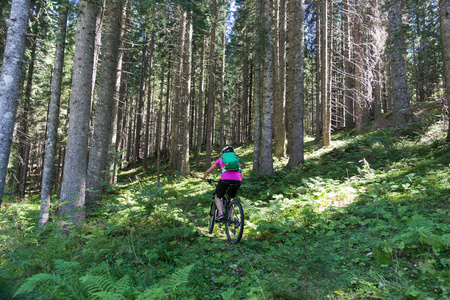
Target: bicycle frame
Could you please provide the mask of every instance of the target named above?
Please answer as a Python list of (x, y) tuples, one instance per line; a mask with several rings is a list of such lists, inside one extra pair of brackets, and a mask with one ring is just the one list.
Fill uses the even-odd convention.
[[(220, 199), (225, 217), (224, 221), (216, 221), (218, 210), (214, 194), (213, 197), (214, 201), (211, 203), (210, 214), (209, 233), (212, 234), (214, 229), (215, 222), (219, 222), (225, 225), (227, 237), (230, 243), (239, 243), (243, 233), (244, 223), (244, 214), (242, 206), (239, 201), (235, 199), (231, 200), (228, 195), (225, 194), (223, 198)], [(209, 179), (208, 183), (212, 184), (213, 182), (218, 183), (218, 181)]]

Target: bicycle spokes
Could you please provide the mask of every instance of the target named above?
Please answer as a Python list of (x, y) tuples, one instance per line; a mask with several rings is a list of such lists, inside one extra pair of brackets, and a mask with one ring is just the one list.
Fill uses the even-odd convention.
[(226, 222), (226, 231), (228, 239), (232, 243), (238, 243), (242, 237), (244, 225), (244, 214), (242, 206), (239, 201), (234, 200), (229, 203), (227, 214), (229, 218)]

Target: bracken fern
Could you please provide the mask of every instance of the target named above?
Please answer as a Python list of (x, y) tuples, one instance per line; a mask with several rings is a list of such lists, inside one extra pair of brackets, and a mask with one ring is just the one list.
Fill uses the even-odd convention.
[(191, 264), (174, 272), (167, 281), (160, 284), (153, 285), (153, 286), (147, 289), (139, 296), (138, 300), (151, 299), (167, 299), (167, 298), (171, 299), (171, 297), (175, 292), (176, 287), (180, 285), (189, 281), (189, 276), (191, 271), (195, 264)]
[(116, 282), (106, 277), (99, 275), (95, 276), (91, 275), (81, 277), (80, 279), (83, 285), (87, 290), (90, 295), (94, 297), (94, 299), (126, 299), (125, 295), (132, 287), (131, 278), (127, 275), (126, 275)]

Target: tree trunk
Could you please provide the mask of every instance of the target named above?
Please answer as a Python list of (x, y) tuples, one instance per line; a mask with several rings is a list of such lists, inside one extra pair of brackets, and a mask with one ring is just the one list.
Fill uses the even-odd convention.
[(275, 129), (275, 138), (279, 140), (279, 150), (275, 149), (276, 153), (278, 150), (278, 155), (286, 156), (286, 116), (285, 118), (286, 112), (286, 24), (287, 26), (286, 17), (286, 0), (280, 0), (280, 19), (279, 24), (280, 28), (279, 33), (279, 88), (278, 92), (279, 94), (279, 104), (282, 112), (278, 114), (279, 119), (275, 122), (277, 123), (281, 122), (282, 125), (277, 129)]
[(182, 129), (184, 120), (183, 117), (184, 92), (184, 77), (185, 73), (182, 71), (186, 68), (184, 63), (185, 55), (186, 33), (187, 19), (187, 12), (183, 11), (180, 13), (182, 14), (180, 22), (180, 34), (178, 44), (178, 53), (177, 66), (175, 81), (175, 86), (172, 117), (172, 124), (170, 148), (170, 162), (169, 164), (173, 170), (181, 171), (182, 159), (182, 142), (183, 144)]
[(290, 110), (291, 118), (291, 122), (289, 130), (290, 139), (289, 140), (289, 150), (290, 156), (288, 164), (286, 166), (287, 169), (291, 169), (298, 166), (304, 162), (304, 121), (304, 95), (303, 82), (304, 60), (304, 27), (303, 23), (304, 15), (303, 0), (289, 0), (289, 7), (291, 19), (294, 22), (290, 22), (291, 41), (295, 50), (293, 57), (289, 57), (289, 61), (292, 61), (293, 72), (292, 73), (294, 77), (289, 79), (293, 81), (293, 86), (292, 95), (289, 96), (292, 100), (292, 109)]
[(321, 49), (322, 56), (321, 63), (321, 70), (322, 78), (321, 82), (322, 94), (322, 119), (323, 125), (322, 130), (323, 146), (329, 146), (331, 143), (331, 103), (329, 95), (329, 67), (328, 44), (328, 0), (322, 0), (321, 28), (322, 28), (321, 34), (322, 38)]
[[(316, 141), (319, 141), (322, 135), (323, 122), (322, 121), (322, 102), (323, 98), (322, 93), (322, 60), (321, 62), (322, 56), (322, 19), (321, 4), (318, 0), (316, 4), (317, 13), (318, 17), (316, 23), (316, 43), (317, 47), (316, 56), (316, 113), (316, 129), (315, 131)], [(291, 88), (289, 86), (288, 90)]]
[(127, 100), (127, 108), (128, 118), (124, 118), (124, 124), (128, 122), (127, 128), (126, 149), (126, 161), (128, 166), (132, 160), (133, 154), (132, 156), (133, 135), (134, 126), (133, 126), (135, 118), (132, 117), (135, 115), (134, 104), (134, 99), (131, 95)]
[(374, 113), (375, 123), (381, 122), (382, 118), (382, 112), (383, 90), (383, 85), (385, 81), (383, 76), (384, 64), (382, 57), (384, 54), (384, 49), (385, 41), (382, 37), (384, 36), (384, 27), (382, 24), (382, 20), (380, 8), (380, 4), (379, 0), (371, 2), (373, 13), (373, 19), (372, 23), (373, 25), (372, 34), (374, 42), (374, 47), (376, 55), (375, 76), (374, 109)]
[[(105, 6), (106, 0), (97, 0), (102, 3), (100, 11), (97, 15), (96, 23), (95, 28), (95, 39), (93, 61), (92, 83), (91, 102), (91, 117), (95, 116), (94, 115), (92, 109), (94, 105), (96, 81), (98, 69), (99, 58), (101, 43), (102, 32), (103, 22), (103, 13)], [(90, 134), (94, 133), (92, 130), (93, 122), (91, 122), (91, 127)]]
[(351, 51), (351, 41), (350, 18), (350, 0), (345, 0), (345, 8), (344, 33), (344, 40), (345, 38), (344, 47), (344, 55), (345, 59), (344, 66), (344, 92), (345, 114), (345, 128), (347, 132), (351, 131), (354, 127), (353, 116), (353, 104), (352, 89), (353, 85), (352, 74), (351, 62), (352, 58)]
[(274, 131), (274, 153), (276, 157), (285, 157), (286, 128), (285, 123), (285, 108), (280, 89), (280, 82), (285, 80), (281, 77), (280, 70), (282, 66), (280, 63), (280, 58), (281, 52), (280, 47), (281, 23), (285, 23), (280, 20), (280, 12), (281, 8), (277, 0), (275, 0), (273, 24), (273, 38), (274, 76), (273, 84), (274, 86), (274, 104), (273, 111), (274, 125), (273, 123)]
[(150, 106), (151, 108), (152, 86), (152, 80), (154, 53), (154, 32), (151, 33), (150, 50), (149, 64), (148, 85), (147, 100), (146, 113), (146, 117), (144, 137), (144, 141), (143, 162), (143, 171), (146, 172), (148, 168), (147, 163), (148, 156), (149, 152), (149, 141), (150, 121), (150, 117), (151, 113)]
[(160, 179), (160, 163), (161, 159), (162, 135), (162, 112), (163, 108), (164, 86), (164, 78), (165, 76), (164, 63), (162, 63), (161, 68), (161, 79), (160, 92), (159, 107), (157, 115), (156, 141), (156, 148), (157, 170), (157, 179), (159, 185)]
[(221, 74), (221, 79), (220, 77), (221, 82), (221, 86), (220, 91), (221, 91), (220, 102), (220, 125), (219, 129), (220, 135), (219, 139), (220, 149), (222, 149), (225, 145), (224, 133), (225, 127), (225, 119), (224, 121), (225, 116), (224, 112), (225, 108), (225, 75), (226, 53), (225, 49), (226, 45), (226, 36), (225, 27), (222, 36), (222, 49)]
[[(442, 53), (444, 69), (444, 79), (445, 97), (447, 101), (447, 106), (449, 110), (450, 106), (450, 0), (440, 0), (439, 3), (440, 29), (441, 33)], [(447, 141), (450, 141), (450, 121), (449, 122), (449, 127), (447, 135)], [(447, 110), (449, 118), (450, 119), (450, 115)]]
[(20, 86), (20, 82), (25, 46), (25, 36), (27, 28), (29, 10), (30, 4), (30, 0), (12, 0), (9, 24), (6, 39), (2, 67), (0, 78), (0, 206), (3, 197), (5, 182), (9, 159), (14, 128), (14, 123), (17, 110), (17, 106)]
[(200, 157), (201, 149), (203, 141), (203, 105), (204, 99), (203, 101), (204, 89), (204, 70), (205, 50), (206, 38), (203, 38), (202, 42), (201, 51), (200, 75), (199, 85), (198, 108), (197, 134), (197, 140), (196, 145), (197, 143), (196, 164), (197, 168), (200, 167)]
[(136, 120), (135, 142), (134, 147), (134, 163), (140, 162), (141, 142), (141, 136), (143, 116), (144, 99), (145, 93), (145, 82), (146, 78), (147, 60), (147, 38), (145, 34), (144, 39), (144, 46), (142, 52), (141, 65), (140, 84), (138, 104)]
[(41, 201), (39, 224), (40, 228), (49, 220), (49, 206), (51, 201), (53, 168), (55, 159), (59, 118), (61, 91), (62, 80), (64, 61), (64, 56), (66, 33), (66, 28), (68, 9), (67, 3), (60, 6), (58, 12), (59, 14), (58, 29), (56, 37), (56, 48), (55, 59), (52, 82), (52, 87), (50, 103), (48, 120), (47, 139), (45, 149), (44, 165), (42, 178)]
[(209, 66), (208, 97), (206, 130), (206, 156), (205, 167), (208, 168), (211, 166), (211, 156), (213, 139), (214, 111), (215, 92), (216, 62), (216, 53), (215, 47), (216, 33), (217, 11), (217, 5), (216, 0), (212, 0), (212, 18), (213, 18), (212, 22), (210, 43)]
[(189, 12), (186, 27), (187, 31), (185, 45), (184, 54), (183, 52), (184, 57), (183, 61), (184, 65), (183, 70), (183, 86), (182, 90), (184, 95), (181, 99), (182, 100), (181, 107), (182, 111), (181, 116), (180, 139), (181, 148), (180, 151), (180, 162), (179, 171), (185, 173), (190, 173), (189, 160), (189, 136), (190, 122), (189, 118), (190, 114), (191, 77), (192, 51), (193, 27), (192, 20), (192, 14)]
[(92, 86), (92, 79), (95, 39), (97, 14), (100, 12), (101, 2), (89, 2), (81, 0), (79, 3), (80, 12), (78, 16), (72, 84), (68, 136), (61, 191), (61, 206), (59, 212), (62, 214), (67, 213), (70, 221), (77, 223), (85, 218), (83, 210), (85, 202), (87, 164), (87, 155), (89, 131), (90, 109)]
[(262, 58), (257, 57), (256, 64), (255, 76), (256, 86), (255, 96), (253, 106), (253, 137), (254, 141), (253, 162), (253, 172), (260, 174), (260, 161), (261, 139), (261, 112), (262, 82), (262, 78), (261, 74), (262, 69), (261, 64), (262, 66)]
[[(361, 132), (363, 128), (363, 120), (362, 116), (363, 100), (361, 96), (362, 93), (361, 88), (362, 76), (361, 71), (362, 67), (361, 52), (362, 50), (360, 44), (361, 44), (360, 25), (360, 15), (356, 13), (354, 17), (354, 24), (353, 33), (354, 43), (354, 51), (355, 55), (354, 62), (354, 76), (355, 80), (354, 87), (354, 112), (355, 124), (356, 132)], [(358, 5), (357, 0), (355, 2), (355, 8)]]
[(406, 49), (404, 39), (404, 35), (402, 27), (402, 9), (400, 0), (389, 0), (389, 34), (390, 42), (392, 82), (393, 112), (394, 120), (396, 127), (400, 127), (404, 125), (409, 121), (411, 116), (410, 103), (407, 84), (406, 71), (406, 64), (405, 59)]
[(32, 142), (29, 129), (31, 104), (31, 94), (33, 86), (33, 81), (36, 58), (37, 50), (37, 39), (39, 22), (38, 19), (40, 9), (40, 5), (32, 1), (30, 9), (30, 22), (32, 25), (31, 31), (32, 36), (28, 38), (29, 42), (30, 54), (26, 80), (25, 91), (22, 97), (23, 99), (23, 104), (22, 111), (19, 118), (20, 122), (20, 130), (17, 131), (17, 138), (19, 142), (19, 150), (20, 158), (18, 168), (19, 179), (18, 196), (22, 200), (25, 196), (28, 174), (28, 167), (30, 159), (31, 144)]
[(260, 18), (257, 21), (257, 38), (256, 51), (255, 82), (256, 82), (254, 103), (253, 108), (254, 112), (253, 123), (254, 151), (253, 156), (253, 172), (259, 174), (261, 171), (261, 159), (262, 137), (262, 107), (264, 91), (263, 80), (263, 74), (264, 70), (263, 61), (264, 61), (263, 54), (263, 46), (266, 42), (264, 26), (267, 26), (263, 17), (264, 13), (264, 9), (265, 1), (257, 1), (257, 7)]
[(262, 113), (261, 150), (260, 173), (263, 175), (269, 175), (273, 174), (272, 140), (273, 132), (273, 98), (274, 94), (273, 87), (273, 40), (271, 27), (273, 21), (272, 0), (264, 0), (264, 6), (265, 4), (263, 19), (266, 26), (265, 31), (264, 63), (265, 63), (263, 78), (263, 88), (264, 92), (262, 100)]
[[(249, 43), (248, 38), (245, 38), (243, 49), (243, 55), (242, 72), (243, 84), (242, 82), (243, 90), (242, 95), (243, 111), (242, 109), (243, 116), (242, 131), (244, 136), (244, 140), (248, 142), (248, 121), (249, 123), (248, 117), (249, 95), (249, 89), (251, 88), (249, 82)], [(232, 117), (230, 115), (230, 120)]]
[(94, 211), (102, 197), (102, 193), (107, 182), (107, 178), (105, 172), (108, 168), (107, 160), (108, 156), (108, 151), (111, 146), (113, 123), (113, 114), (115, 103), (115, 97), (118, 60), (119, 56), (120, 34), (121, 27), (120, 22), (122, 7), (122, 0), (111, 0), (105, 10), (105, 24), (104, 33), (102, 41), (102, 50), (103, 56), (100, 68), (100, 73), (98, 89), (98, 99), (96, 109), (93, 136), (89, 156), (87, 174), (87, 183), (86, 204), (89, 209)]
[(247, 121), (248, 119), (247, 130), (247, 137), (246, 141), (251, 141), (252, 137), (252, 110), (253, 90), (253, 85), (254, 75), (253, 77), (254, 71), (254, 61), (255, 60), (251, 59), (249, 64), (250, 64), (249, 84), (248, 108), (248, 114)]
[(120, 167), (121, 153), (121, 144), (123, 136), (123, 128), (122, 123), (124, 104), (126, 89), (126, 79), (123, 61), (126, 60), (125, 51), (123, 50), (127, 36), (127, 29), (130, 19), (131, 2), (123, 5), (120, 20), (120, 25), (121, 27), (119, 39), (120, 41), (118, 58), (117, 69), (118, 70), (117, 74), (114, 98), (115, 98), (114, 103), (115, 101), (113, 116), (114, 114), (114, 124), (112, 142), (114, 153), (110, 156), (113, 163), (110, 167), (110, 176), (109, 180), (110, 184), (117, 182), (118, 170)]
[(166, 93), (165, 114), (163, 142), (163, 149), (164, 153), (166, 153), (168, 149), (168, 136), (169, 128), (170, 122), (169, 124), (170, 109), (171, 105), (170, 104), (171, 101), (170, 96), (170, 87), (171, 81), (170, 83), (171, 65), (171, 58), (172, 56), (170, 51), (169, 54), (168, 64), (167, 75), (167, 80)]

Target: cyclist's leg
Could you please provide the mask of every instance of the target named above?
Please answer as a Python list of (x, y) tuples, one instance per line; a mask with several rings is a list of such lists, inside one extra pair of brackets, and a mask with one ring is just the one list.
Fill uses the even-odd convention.
[[(230, 202), (233, 201), (234, 197), (236, 196), (241, 184), (241, 182), (239, 181), (233, 181), (230, 185), (228, 189), (227, 193), (230, 199)], [(227, 217), (231, 218), (233, 216), (234, 212), (233, 207), (231, 207), (229, 212), (229, 216)]]
[(227, 189), (229, 185), (225, 182), (221, 180), (219, 180), (219, 182), (216, 187), (215, 196), (215, 200), (217, 208), (219, 212), (219, 214), (223, 214), (224, 209), (222, 203), (221, 199), (224, 197), (225, 192)]
[(221, 199), (217, 197), (215, 197), (215, 200), (216, 206), (219, 212), (219, 214), (223, 214), (223, 208)]

